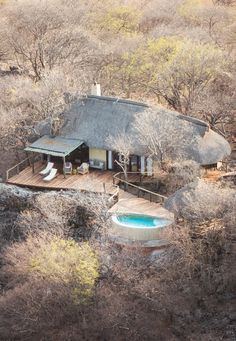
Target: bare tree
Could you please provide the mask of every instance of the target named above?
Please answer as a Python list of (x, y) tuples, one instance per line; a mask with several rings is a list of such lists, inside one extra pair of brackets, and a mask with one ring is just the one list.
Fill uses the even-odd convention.
[(130, 161), (130, 157), (132, 150), (132, 145), (130, 137), (124, 132), (120, 132), (117, 136), (110, 136), (109, 135), (108, 140), (111, 145), (113, 150), (117, 151), (119, 156), (119, 160), (115, 160), (115, 161), (121, 168), (124, 174), (125, 179), (127, 182), (128, 178), (128, 166)]
[(200, 167), (200, 165), (194, 161), (190, 160), (185, 160), (187, 161), (178, 162), (174, 162), (168, 169), (168, 174), (166, 180), (166, 184), (168, 192), (169, 193), (173, 193), (187, 184), (191, 182), (197, 180), (195, 179), (201, 176)]
[(198, 117), (209, 123), (210, 127), (225, 137), (231, 137), (233, 125), (235, 121), (234, 104), (236, 96), (235, 91), (235, 86), (232, 73), (230, 77), (225, 75), (224, 79), (219, 79), (212, 84), (211, 86), (207, 87), (201, 97), (200, 96), (193, 106), (192, 115)]
[(136, 129), (141, 145), (147, 146), (147, 154), (159, 163), (162, 168), (164, 163), (173, 160), (179, 160), (187, 158), (187, 151), (190, 144), (194, 147), (195, 141), (194, 135), (191, 126), (185, 122), (178, 119), (175, 115), (162, 110), (158, 111), (155, 109), (150, 108), (143, 113), (137, 115), (134, 124), (134, 129)]
[(89, 64), (90, 56), (88, 47), (89, 43), (89, 36), (84, 29), (79, 26), (75, 26), (73, 22), (69, 16), (64, 16), (58, 7), (47, 2), (35, 1), (37, 3), (25, 2), (24, 6), (17, 4), (7, 9), (8, 25), (8, 32), (9, 42), (17, 63), (21, 69), (33, 76), (36, 81), (40, 80), (45, 70), (51, 69), (55, 66), (62, 65), (66, 63), (79, 67), (83, 67)]
[[(35, 126), (41, 121), (47, 119), (51, 125), (53, 134), (59, 130), (63, 122), (62, 114), (65, 109), (77, 95), (80, 90), (70, 86), (70, 80), (61, 72), (54, 70), (46, 74), (37, 85), (29, 78), (20, 76), (10, 76), (4, 79), (0, 79), (1, 89), (0, 91), (1, 95), (0, 104), (2, 108), (2, 117), (1, 125), (0, 142), (4, 149), (22, 149), (27, 143), (29, 138), (36, 135)], [(72, 94), (66, 97), (66, 93)]]
[(226, 6), (231, 6), (236, 4), (236, 1), (234, 0), (212, 0), (214, 4)]

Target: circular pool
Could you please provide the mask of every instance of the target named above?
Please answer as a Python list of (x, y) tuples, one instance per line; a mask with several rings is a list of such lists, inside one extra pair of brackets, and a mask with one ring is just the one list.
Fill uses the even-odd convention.
[(127, 241), (128, 242), (136, 242), (145, 243), (148, 245), (163, 245), (164, 241), (161, 236), (163, 229), (168, 226), (174, 221), (169, 218), (163, 217), (156, 217), (147, 215), (131, 214), (121, 214), (117, 215), (112, 215), (112, 234), (116, 236), (118, 239)]

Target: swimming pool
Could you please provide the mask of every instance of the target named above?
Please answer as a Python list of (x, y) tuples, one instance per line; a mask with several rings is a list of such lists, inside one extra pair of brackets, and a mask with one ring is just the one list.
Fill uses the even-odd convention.
[(118, 214), (112, 216), (112, 234), (117, 237), (117, 239), (123, 240), (128, 243), (139, 242), (144, 244), (151, 243), (154, 245), (162, 245), (166, 243), (163, 239), (162, 234), (163, 230), (167, 227), (172, 224), (173, 220), (170, 218), (161, 216), (157, 217), (147, 215), (131, 214)]
[(155, 228), (159, 227), (160, 228), (164, 226), (168, 225), (172, 222), (171, 221), (165, 218), (158, 217), (154, 217), (146, 215), (128, 214), (130, 215), (118, 215), (114, 217), (114, 221), (115, 220), (122, 225), (131, 227), (136, 228), (142, 228), (146, 227), (151, 228)]

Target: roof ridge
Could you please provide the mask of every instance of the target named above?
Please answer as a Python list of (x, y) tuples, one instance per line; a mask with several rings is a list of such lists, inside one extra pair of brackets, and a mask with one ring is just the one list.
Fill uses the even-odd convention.
[(85, 97), (93, 99), (91, 98), (102, 100), (111, 101), (115, 103), (119, 103), (130, 104), (145, 107), (149, 107), (149, 105), (143, 102), (139, 102), (127, 99), (122, 99), (118, 97), (102, 96), (90, 95), (88, 95)]
[(181, 119), (188, 121), (192, 123), (195, 123), (197, 125), (203, 126), (207, 128), (208, 128), (209, 131), (210, 127), (208, 123), (204, 121), (191, 116), (184, 115), (177, 112), (177, 116)]

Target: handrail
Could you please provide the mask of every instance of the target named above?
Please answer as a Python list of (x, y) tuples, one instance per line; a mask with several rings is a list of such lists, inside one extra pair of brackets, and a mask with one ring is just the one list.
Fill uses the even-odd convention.
[[(130, 171), (125, 174), (135, 174), (143, 176), (149, 176), (149, 172), (142, 172), (134, 171)], [(116, 177), (121, 174), (123, 174), (125, 173), (121, 171), (113, 175), (113, 177)], [(153, 175), (157, 174), (160, 175), (160, 172), (152, 172), (152, 176)]]
[[(166, 200), (167, 198), (166, 196), (156, 193), (144, 188), (133, 184), (125, 180), (118, 177), (120, 174), (124, 174), (123, 172), (119, 172), (113, 175), (113, 182), (115, 185), (114, 181), (115, 179), (118, 180), (123, 183), (128, 185), (129, 186), (136, 188), (140, 191), (146, 192), (146, 193), (150, 194), (150, 202), (151, 200), (151, 195), (153, 195), (159, 198), (161, 198), (162, 201)], [(140, 174), (139, 172), (127, 172), (127, 174), (131, 173), (135, 173)]]
[(17, 172), (18, 175), (20, 171), (20, 166), (26, 162), (26, 161), (29, 162), (30, 165), (30, 161), (33, 159), (35, 161), (37, 161), (38, 157), (37, 159), (37, 155), (36, 157), (28, 157), (18, 163), (12, 167), (7, 170), (6, 173), (6, 179), (7, 181), (10, 177), (9, 175), (11, 171), (16, 170)]
[(6, 180), (10, 179), (9, 178), (9, 174), (11, 171), (16, 169), (18, 174), (19, 172), (19, 166), (27, 161), (31, 160), (30, 159), (29, 157), (25, 159), (20, 162), (12, 167), (6, 171)]
[(12, 170), (18, 166), (26, 161), (28, 161), (30, 158), (29, 157), (25, 159), (20, 162), (9, 169), (6, 171), (8, 172)]

